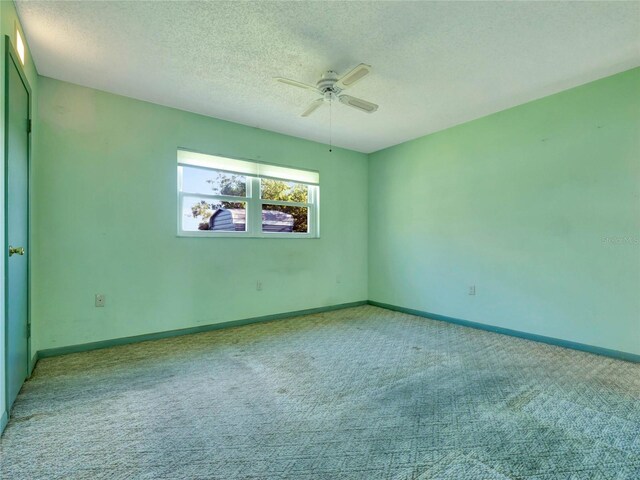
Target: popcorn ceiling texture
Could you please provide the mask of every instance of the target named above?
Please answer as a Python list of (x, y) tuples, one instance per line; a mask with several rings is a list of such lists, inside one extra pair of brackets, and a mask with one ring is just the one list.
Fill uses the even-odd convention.
[(13, 415), (0, 442), (0, 477), (8, 479), (276, 479), (499, 480), (510, 479), (545, 480), (637, 480), (640, 476), (640, 365), (430, 320), (368, 306), (41, 360), (15, 403)]
[(275, 75), (315, 84), (322, 72), (332, 68), (341, 75), (360, 62), (372, 64), (374, 72), (347, 92), (380, 105), (379, 112), (369, 115), (339, 104), (333, 108), (333, 144), (368, 153), (640, 65), (640, 2), (254, 2), (70, 2), (16, 1), (17, 7), (39, 74), (106, 91), (325, 143), (329, 140), (329, 109), (325, 107), (307, 119), (299, 116), (315, 98), (314, 93), (274, 82)]

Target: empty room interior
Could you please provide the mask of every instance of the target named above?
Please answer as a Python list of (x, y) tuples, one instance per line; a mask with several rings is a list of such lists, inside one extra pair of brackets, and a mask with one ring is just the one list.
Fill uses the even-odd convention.
[(640, 480), (640, 2), (219, 1), (0, 1), (1, 214), (0, 363), (0, 478), (4, 480), (71, 479)]

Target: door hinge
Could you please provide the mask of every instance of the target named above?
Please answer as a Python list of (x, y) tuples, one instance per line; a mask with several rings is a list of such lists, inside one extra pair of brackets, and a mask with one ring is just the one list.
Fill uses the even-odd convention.
[(31, 133), (32, 131), (32, 121), (33, 120), (29, 119), (27, 121), (27, 133)]
[(27, 326), (27, 338), (30, 338), (31, 336), (31, 323), (28, 323)]

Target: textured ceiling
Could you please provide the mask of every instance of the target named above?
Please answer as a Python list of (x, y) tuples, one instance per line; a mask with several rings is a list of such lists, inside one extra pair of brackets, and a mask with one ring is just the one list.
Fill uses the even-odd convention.
[(640, 65), (640, 3), (636, 2), (311, 2), (83, 2), (17, 1), (17, 9), (40, 74), (86, 86), (325, 143), (329, 140), (329, 109), (325, 107), (307, 119), (298, 116), (315, 97), (312, 92), (274, 82), (272, 77), (283, 76), (314, 84), (324, 70), (333, 69), (342, 74), (360, 62), (373, 65), (373, 73), (346, 92), (381, 105), (375, 114), (366, 114), (341, 104), (333, 105), (333, 144), (356, 150), (370, 152)]

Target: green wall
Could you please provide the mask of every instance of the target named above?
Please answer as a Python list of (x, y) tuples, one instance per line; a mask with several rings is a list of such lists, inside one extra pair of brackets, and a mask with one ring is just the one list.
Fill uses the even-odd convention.
[[(367, 155), (335, 148), (332, 154), (325, 145), (294, 138), (40, 77), (40, 97), (33, 205), (33, 287), (34, 349), (45, 349), (357, 301), (367, 300)], [(321, 186), (321, 239), (177, 238), (176, 153), (178, 146), (198, 151), (319, 170)], [(106, 294), (106, 308), (94, 307), (94, 293)], [(256, 280), (263, 281), (263, 291), (256, 291)]]
[[(632, 353), (640, 353), (640, 69), (635, 69), (371, 154), (369, 173), (369, 300), (467, 320)], [(471, 284), (478, 288), (475, 297), (467, 294)]]
[[(24, 70), (32, 90), (32, 118), (36, 116), (37, 112), (38, 90), (37, 86), (38, 74), (29, 49), (28, 43), (20, 25), (13, 1), (0, 1), (0, 54), (1, 58), (0, 65), (0, 152), (3, 152), (0, 156), (0, 244), (4, 247), (6, 242), (4, 229), (5, 221), (4, 217), (5, 209), (4, 203), (5, 195), (4, 185), (5, 181), (4, 175), (5, 171), (4, 157), (4, 118), (5, 100), (4, 96), (5, 88), (5, 36), (9, 36), (15, 46), (15, 31), (16, 27), (20, 28), (22, 37), (25, 44), (25, 61)], [(4, 255), (0, 255), (0, 275), (2, 288), (0, 288), (0, 417), (5, 411), (6, 406), (5, 379), (5, 337), (5, 319), (4, 282), (5, 274)], [(32, 130), (32, 144), (37, 135), (37, 127)]]
[[(640, 69), (635, 69), (366, 156), (337, 148), (330, 155), (327, 146), (40, 77), (38, 130), (33, 191), (33, 290), (34, 351), (357, 301), (369, 300), (630, 353), (640, 354), (640, 117)], [(176, 151), (178, 147), (319, 170), (321, 175), (321, 238), (317, 240), (177, 238), (176, 233)], [(94, 293), (106, 293), (107, 307), (94, 308)], [(262, 280), (265, 289), (256, 292), (255, 281)], [(468, 295), (468, 286), (476, 285), (477, 295)]]

